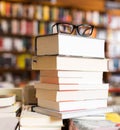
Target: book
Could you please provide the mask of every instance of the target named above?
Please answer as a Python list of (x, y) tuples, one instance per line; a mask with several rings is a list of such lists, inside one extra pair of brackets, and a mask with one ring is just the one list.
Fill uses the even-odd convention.
[(22, 105), (21, 102), (15, 102), (13, 105), (5, 107), (0, 107), (0, 118), (4, 118), (13, 117), (18, 117), (20, 114)]
[(92, 109), (84, 109), (78, 110), (64, 111), (62, 112), (50, 109), (48, 109), (43, 107), (37, 106), (33, 106), (32, 109), (32, 111), (42, 114), (49, 115), (49, 116), (53, 116), (57, 117), (61, 119), (66, 119), (82, 117), (92, 115), (100, 114), (104, 114), (109, 112), (113, 112), (113, 108), (109, 106), (109, 107), (96, 108)]
[[(35, 89), (33, 84), (29, 84), (25, 86), (24, 89), (24, 97), (23, 95), (24, 100), (24, 104), (35, 104), (33, 105), (37, 104), (37, 100), (35, 96), (36, 92), (36, 89)], [(34, 81), (33, 80), (33, 82), (34, 82)]]
[(19, 109), (18, 111), (14, 112), (4, 113), (0, 113), (0, 120), (1, 118), (5, 118), (12, 117), (10, 118), (15, 117), (19, 117), (20, 113)]
[(94, 77), (102, 79), (103, 77), (103, 72), (95, 72), (89, 71), (91, 72), (81, 71), (72, 71), (68, 70), (70, 71), (58, 70), (40, 70), (40, 76), (43, 77), (77, 77), (81, 78), (86, 77), (84, 78), (88, 77), (86, 78)]
[(16, 117), (2, 117), (4, 118), (0, 118), (0, 130), (17, 130), (19, 129), (15, 129), (18, 128), (19, 123), (19, 119)]
[(15, 112), (19, 109), (20, 109), (22, 105), (21, 102), (15, 102), (14, 104), (6, 107), (0, 107), (0, 114), (3, 113)]
[[(24, 100), (24, 95), (23, 97), (24, 89), (23, 88), (17, 87), (13, 87), (14, 86), (11, 84), (6, 82), (2, 82), (1, 81), (0, 86), (4, 86), (0, 88), (0, 95), (10, 95), (8, 94), (14, 95), (15, 93), (16, 97), (16, 101), (18, 101), (23, 102)], [(11, 87), (9, 86), (13, 86)]]
[(21, 113), (20, 120), (20, 126), (25, 126), (34, 127), (32, 126), (41, 127), (55, 127), (59, 126), (59, 127), (63, 126), (63, 123), (61, 119), (53, 116), (50, 116), (43, 114), (35, 112), (33, 112), (31, 108), (32, 108), (32, 105), (24, 105)]
[(16, 95), (14, 94), (7, 94), (5, 95), (0, 95), (0, 108), (3, 107), (9, 106), (13, 105), (16, 101)]
[[(106, 120), (106, 113), (99, 113), (101, 114), (90, 115), (79, 117), (76, 119), (87, 120)], [(109, 112), (108, 111), (108, 113), (109, 113)]]
[(106, 89), (105, 90), (107, 89), (108, 91), (109, 85), (108, 83), (96, 84), (86, 84), (88, 83), (80, 84), (52, 84), (37, 82), (35, 82), (34, 87), (36, 89), (40, 89), (55, 90), (97, 90), (95, 89), (100, 90), (98, 89), (102, 90)]
[(108, 62), (109, 60), (105, 58), (106, 59), (90, 58), (75, 57), (63, 56), (33, 56), (32, 59), (32, 69), (35, 70), (69, 70), (90, 71), (108, 71), (109, 67), (108, 69)]
[(38, 98), (37, 97), (38, 102), (38, 106), (44, 107), (50, 109), (58, 111), (68, 111), (73, 110), (88, 109), (92, 109), (96, 108), (107, 107), (107, 98), (105, 99), (100, 99), (86, 100), (72, 101), (58, 102), (47, 100), (42, 100)]
[(89, 77), (44, 77), (40, 76), (40, 82), (43, 83), (58, 84), (81, 84), (79, 83), (83, 84), (86, 83), (87, 84), (91, 84), (89, 83), (94, 84), (102, 84), (103, 82), (103, 78), (91, 77), (93, 76)]
[(55, 34), (46, 35), (38, 36), (35, 39), (35, 47), (36, 55), (62, 55), (75, 56), (90, 57), (105, 58), (105, 54), (104, 50), (105, 44), (105, 40), (101, 39), (81, 37), (76, 35), (60, 34), (55, 33)]
[(24, 126), (20, 127), (20, 130), (61, 130), (61, 127), (27, 127)]
[(56, 101), (56, 102), (67, 101), (77, 101), (81, 100), (94, 99), (104, 99), (108, 98), (108, 90), (96, 90), (98, 89), (94, 90), (72, 90), (74, 91), (69, 90), (65, 91), (67, 90), (59, 91), (54, 90), (40, 89), (36, 89), (36, 97), (40, 99), (41, 100)]
[(42, 14), (43, 20), (47, 21), (50, 20), (50, 14), (49, 16), (50, 11), (50, 7), (46, 5), (47, 6), (43, 6), (43, 8), (42, 12), (43, 10)]
[(61, 127), (63, 127), (63, 123), (62, 119), (52, 116), (50, 116), (43, 114), (35, 112), (33, 112), (31, 108), (32, 108), (32, 105), (23, 105), (22, 111), (20, 117), (20, 130), (50, 130), (48, 129), (53, 130), (61, 130)]
[(77, 129), (82, 130), (80, 129), (85, 130), (119, 130), (120, 127), (116, 126), (116, 124), (117, 123), (106, 120), (83, 120), (75, 118), (74, 119), (70, 119), (69, 124), (68, 123), (69, 130), (79, 130)]

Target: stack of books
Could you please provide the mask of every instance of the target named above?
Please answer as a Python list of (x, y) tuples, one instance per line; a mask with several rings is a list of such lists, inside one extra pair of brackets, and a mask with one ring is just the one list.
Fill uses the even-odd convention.
[(11, 130), (15, 129), (18, 125), (19, 121), (18, 118), (20, 114), (21, 110), (21, 102), (16, 100), (16, 94), (0, 94), (0, 125), (1, 123), (0, 128), (2, 130), (4, 130), (2, 129), (7, 130), (9, 125), (9, 130)]
[(56, 116), (62, 118), (62, 119), (79, 117), (82, 116), (91, 115), (109, 112), (112, 110), (107, 107), (107, 103), (109, 84), (103, 83), (103, 73), (108, 70), (108, 64), (109, 60), (105, 56), (105, 41), (101, 39), (81, 37), (79, 36), (63, 34), (50, 34), (52, 35), (37, 36), (35, 40), (35, 55), (32, 59), (32, 70), (40, 70), (40, 81), (37, 83), (35, 83), (37, 103), (38, 106), (33, 108), (34, 111), (51, 116)]
[(16, 95), (14, 94), (7, 94), (5, 95), (0, 95), (0, 118), (1, 118), (16, 117), (20, 115), (21, 107), (21, 102), (17, 101), (16, 100)]
[(32, 112), (31, 107), (32, 109), (32, 105), (25, 105), (22, 107), (22, 111), (21, 113), (19, 126), (20, 130), (61, 130), (62, 126), (64, 129), (63, 125), (63, 121), (61, 119), (51, 116), (44, 115), (39, 113)]

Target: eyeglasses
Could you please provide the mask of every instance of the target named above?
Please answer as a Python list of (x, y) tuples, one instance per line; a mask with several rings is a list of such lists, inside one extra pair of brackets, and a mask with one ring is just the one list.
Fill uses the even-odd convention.
[(94, 26), (93, 25), (85, 24), (76, 25), (68, 23), (55, 23), (52, 27), (53, 34), (54, 33), (60, 33), (71, 34), (75, 31), (73, 30), (76, 30), (76, 33), (81, 36), (88, 37), (92, 34)]

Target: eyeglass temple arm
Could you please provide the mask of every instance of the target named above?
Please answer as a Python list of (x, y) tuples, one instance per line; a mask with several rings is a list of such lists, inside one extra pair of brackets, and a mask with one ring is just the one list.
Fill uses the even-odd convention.
[(58, 27), (57, 24), (53, 24), (55, 25), (52, 25), (52, 32), (53, 34), (54, 26), (57, 26), (56, 29), (57, 27), (57, 33), (58, 31)]

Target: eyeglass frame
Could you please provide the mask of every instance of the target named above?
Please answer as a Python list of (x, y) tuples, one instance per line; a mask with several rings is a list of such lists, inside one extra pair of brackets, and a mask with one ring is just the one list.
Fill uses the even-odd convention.
[[(87, 37), (91, 36), (93, 32), (94, 26), (90, 24), (83, 24), (75, 25), (70, 23), (64, 22), (58, 22), (52, 25), (52, 33), (53, 31), (53, 27), (56, 26), (57, 28), (57, 33), (63, 33), (68, 34), (72, 34), (75, 29), (79, 35), (82, 36)], [(71, 33), (64, 32), (60, 32), (59, 28), (58, 27), (59, 24), (66, 24), (74, 26), (73, 27), (72, 31), (71, 32)], [(87, 25), (91, 27), (91, 33), (90, 34), (85, 36), (84, 33), (80, 34), (78, 28), (80, 26), (84, 26)], [(88, 30), (86, 28), (86, 30), (84, 32)]]

